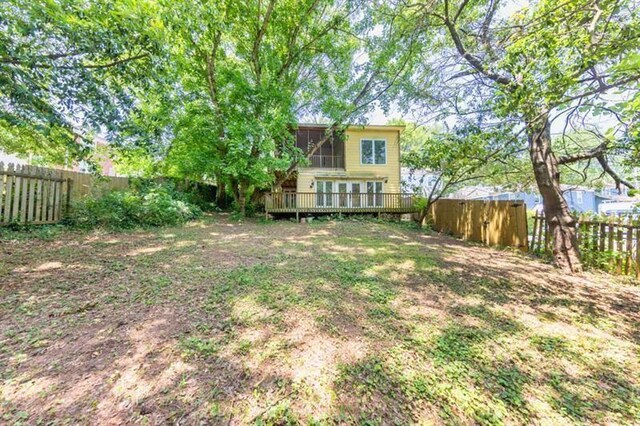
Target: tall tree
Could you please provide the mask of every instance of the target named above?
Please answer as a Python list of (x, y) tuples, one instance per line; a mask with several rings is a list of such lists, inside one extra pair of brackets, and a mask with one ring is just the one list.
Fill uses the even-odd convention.
[[(358, 43), (353, 24), (363, 18), (357, 15), (357, 2), (345, 0), (255, 0), (243, 2), (228, 0), (171, 1), (163, 4), (161, 14), (170, 34), (172, 73), (177, 77), (175, 83), (164, 89), (173, 93), (165, 99), (172, 100), (169, 123), (159, 120), (150, 124), (172, 129), (167, 159), (171, 168), (188, 173), (200, 173), (215, 177), (219, 185), (227, 186), (243, 213), (251, 193), (270, 187), (278, 171), (283, 171), (302, 154), (293, 143), (292, 127), (298, 116), (311, 111), (321, 111), (334, 108), (335, 96), (349, 82), (349, 72)], [(203, 154), (207, 161), (196, 161), (195, 157)], [(163, 132), (157, 132), (158, 139), (165, 137)], [(165, 108), (159, 108), (160, 113), (167, 112)], [(185, 156), (194, 158), (185, 162)]]
[[(572, 215), (562, 194), (560, 165), (592, 158), (619, 184), (630, 185), (615, 172), (608, 162), (609, 152), (632, 148), (634, 140), (627, 131), (630, 123), (616, 120), (637, 116), (638, 93), (640, 74), (640, 25), (637, 2), (630, 0), (571, 0), (560, 2), (549, 0), (532, 1), (529, 6), (514, 13), (509, 10), (510, 3), (497, 0), (434, 0), (401, 2), (404, 7), (403, 18), (413, 26), (424, 28), (425, 37), (439, 40), (425, 48), (424, 65), (416, 70), (415, 81), (429, 82), (429, 88), (442, 96), (442, 105), (449, 105), (455, 114), (465, 115), (489, 111), (526, 134), (530, 160), (537, 185), (543, 199), (545, 213), (554, 242), (553, 248), (555, 263), (566, 271), (578, 272), (582, 269), (576, 239), (576, 219)], [(570, 155), (556, 151), (559, 147), (552, 143), (551, 126), (555, 120), (579, 121), (586, 127), (597, 113), (612, 115), (614, 130), (606, 132), (599, 146)]]

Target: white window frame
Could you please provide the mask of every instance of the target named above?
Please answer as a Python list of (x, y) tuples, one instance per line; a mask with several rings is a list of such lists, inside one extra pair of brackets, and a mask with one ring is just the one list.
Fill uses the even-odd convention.
[(584, 191), (580, 190), (576, 191), (575, 192), (576, 204), (583, 204), (584, 202)]
[[(388, 146), (387, 139), (375, 138), (361, 138), (360, 141), (359, 157), (361, 165), (370, 166), (383, 165), (387, 165), (388, 150)], [(371, 141), (372, 145), (373, 163), (363, 163), (362, 153), (362, 149), (363, 141)], [(384, 142), (384, 151), (385, 149), (384, 163), (376, 163), (375, 161), (376, 157), (375, 152), (375, 142), (379, 141)]]

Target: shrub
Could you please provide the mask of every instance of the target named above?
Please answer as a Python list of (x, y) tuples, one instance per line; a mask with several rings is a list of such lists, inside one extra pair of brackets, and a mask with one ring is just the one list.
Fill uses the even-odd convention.
[(200, 208), (186, 201), (186, 195), (175, 191), (172, 186), (162, 185), (150, 185), (139, 188), (123, 191), (111, 191), (100, 197), (92, 196), (74, 204), (70, 215), (67, 220), (68, 224), (81, 228), (90, 228), (99, 227), (113, 229), (128, 229), (138, 227), (172, 225), (180, 224), (198, 217), (202, 214)]

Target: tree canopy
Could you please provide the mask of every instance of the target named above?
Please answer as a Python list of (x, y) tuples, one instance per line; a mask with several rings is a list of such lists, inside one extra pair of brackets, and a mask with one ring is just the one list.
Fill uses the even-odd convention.
[[(640, 161), (640, 17), (636, 0), (535, 0), (520, 8), (501, 0), (247, 0), (109, 0), (7, 0), (0, 5), (0, 146), (25, 154), (39, 151), (52, 160), (83, 157), (88, 145), (78, 142), (96, 132), (105, 133), (121, 157), (158, 173), (197, 179), (211, 179), (233, 196), (239, 209), (271, 187), (278, 187), (335, 132), (350, 123), (363, 121), (373, 109), (416, 116), (441, 126), (408, 148), (405, 161), (417, 167), (439, 168), (440, 176), (455, 182), (458, 171), (467, 170), (466, 176), (491, 175), (492, 180), (519, 172), (519, 182), (534, 182), (543, 197), (546, 216), (553, 236), (555, 261), (568, 270), (581, 270), (576, 246), (575, 221), (564, 199), (560, 184), (580, 180), (598, 181), (604, 173), (618, 185), (633, 186), (625, 174)], [(298, 121), (317, 116), (328, 124), (327, 135), (304, 152), (294, 146), (292, 133)]]
[[(145, 87), (159, 49), (158, 38), (161, 27), (156, 4), (147, 0), (37, 1), (11, 0), (0, 3), (0, 126), (7, 137), (0, 138), (0, 148), (15, 150), (15, 145), (22, 144), (19, 153), (44, 153), (44, 157), (59, 160), (61, 150), (71, 157), (81, 158), (86, 150), (86, 144), (78, 143), (78, 138), (94, 131), (115, 131), (128, 117), (138, 95)], [(42, 143), (44, 136), (49, 143)]]

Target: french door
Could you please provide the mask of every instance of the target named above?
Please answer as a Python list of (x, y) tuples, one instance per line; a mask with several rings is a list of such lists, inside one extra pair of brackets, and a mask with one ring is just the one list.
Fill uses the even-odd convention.
[(316, 207), (323, 207), (358, 208), (365, 207), (377, 207), (382, 205), (382, 182), (370, 182), (328, 181), (317, 181), (316, 186)]
[(367, 207), (382, 207), (383, 203), (382, 190), (383, 192), (382, 182), (366, 182), (367, 196)]
[(316, 198), (316, 207), (333, 207), (333, 181), (317, 181)]

